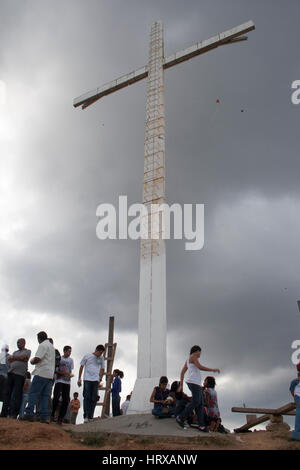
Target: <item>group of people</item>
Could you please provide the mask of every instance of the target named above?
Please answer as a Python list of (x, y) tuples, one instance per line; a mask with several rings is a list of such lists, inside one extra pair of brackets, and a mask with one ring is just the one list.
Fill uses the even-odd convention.
[[(76, 419), (81, 405), (78, 396), (78, 392), (74, 393), (71, 402), (70, 397), (71, 380), (73, 376), (74, 362), (71, 357), (72, 347), (68, 345), (64, 346), (62, 355), (55, 349), (52, 338), (48, 338), (46, 332), (42, 331), (37, 334), (38, 347), (35, 356), (31, 359), (31, 350), (27, 349), (25, 338), (20, 338), (17, 342), (17, 350), (10, 355), (8, 345), (3, 346), (0, 355), (0, 399), (3, 403), (0, 417), (8, 417), (28, 421), (38, 420), (43, 423), (55, 422), (61, 425), (68, 414), (72, 424), (76, 424)], [(208, 368), (200, 363), (201, 348), (197, 345), (191, 348), (190, 353), (182, 368), (179, 381), (174, 381), (169, 390), (167, 377), (161, 376), (158, 386), (153, 389), (149, 401), (154, 404), (152, 414), (159, 419), (164, 418), (175, 417), (177, 424), (184, 429), (189, 425), (197, 428), (202, 432), (227, 432), (222, 424), (215, 387), (216, 383), (214, 377), (208, 375), (202, 383), (201, 371), (219, 373), (219, 368)], [(84, 422), (92, 421), (99, 394), (99, 387), (104, 376), (109, 374), (105, 371), (105, 347), (101, 344), (95, 347), (94, 352), (87, 354), (81, 359), (77, 384), (81, 388), (83, 379), (83, 412)], [(112, 400), (112, 413), (114, 417), (126, 414), (130, 403), (131, 395), (127, 395), (125, 402), (120, 407), (120, 395), (122, 388), (122, 380), (124, 373), (118, 369), (114, 369), (112, 376), (111, 394)], [(297, 406), (296, 410), (295, 429), (292, 434), (292, 439), (300, 441), (300, 362), (297, 366), (298, 376), (290, 383), (290, 391)], [(184, 378), (192, 396), (186, 395), (183, 391)], [(35, 367), (32, 373), (33, 379), (28, 369), (28, 362)]]
[[(76, 424), (76, 419), (81, 405), (78, 396), (78, 391), (73, 394), (74, 399), (70, 400), (70, 390), (74, 367), (74, 362), (71, 357), (72, 347), (68, 345), (64, 346), (62, 355), (55, 349), (52, 338), (48, 338), (47, 333), (42, 331), (37, 334), (38, 347), (35, 356), (31, 359), (31, 350), (26, 349), (26, 341), (22, 338), (17, 341), (17, 350), (10, 354), (8, 345), (3, 345), (0, 356), (0, 399), (3, 403), (0, 417), (8, 417), (28, 421), (38, 420), (43, 423), (55, 422), (61, 425), (69, 414), (71, 424)], [(93, 420), (94, 412), (97, 403), (99, 386), (105, 374), (104, 346), (100, 344), (96, 347), (94, 352), (87, 354), (81, 359), (77, 384), (81, 388), (83, 374), (83, 409), (84, 423)], [(122, 413), (120, 406), (121, 379), (124, 373), (116, 368), (113, 373), (114, 378), (111, 390), (114, 417)], [(28, 369), (29, 361), (34, 367), (32, 380)]]
[[(207, 376), (202, 385), (201, 371), (209, 372), (220, 373), (219, 369), (213, 369), (203, 366), (199, 361), (201, 350), (200, 346), (193, 346), (190, 351), (190, 354), (181, 371), (180, 381), (174, 381), (168, 390), (168, 378), (164, 376), (160, 377), (159, 385), (154, 388), (149, 401), (154, 404), (152, 414), (158, 418), (166, 418), (175, 417), (178, 425), (183, 428), (190, 426), (196, 427), (202, 432), (218, 432), (225, 433), (229, 432), (223, 427), (218, 404), (217, 394), (215, 389), (216, 383), (215, 378), (211, 376)], [(292, 440), (300, 441), (300, 361), (297, 365), (297, 378), (293, 379), (289, 389), (296, 405), (295, 428), (292, 432)], [(187, 375), (185, 381), (188, 387), (191, 392), (191, 396), (187, 396), (183, 391), (183, 381), (186, 373)]]
[[(216, 383), (214, 377), (210, 376), (206, 377), (202, 386), (201, 371), (220, 373), (220, 369), (214, 369), (203, 366), (199, 361), (201, 350), (200, 346), (196, 345), (191, 348), (189, 356), (182, 369), (180, 377), (180, 381), (174, 381), (171, 385), (170, 389), (167, 388), (168, 384), (168, 378), (164, 376), (160, 378), (159, 385), (154, 388), (149, 401), (154, 404), (152, 414), (159, 419), (164, 418), (175, 417), (178, 425), (183, 428), (189, 426), (193, 426), (197, 428), (202, 432), (227, 432), (222, 424), (218, 405), (217, 394), (215, 388)], [(185, 381), (191, 393), (190, 397), (183, 392), (183, 382), (186, 373), (187, 375)]]

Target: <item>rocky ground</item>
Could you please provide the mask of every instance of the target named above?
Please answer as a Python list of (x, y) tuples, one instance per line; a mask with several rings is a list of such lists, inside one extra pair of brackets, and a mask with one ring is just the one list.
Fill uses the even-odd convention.
[(47, 424), (23, 422), (9, 419), (0, 419), (0, 450), (97, 450), (171, 450), (300, 450), (300, 442), (289, 442), (290, 433), (283, 433), (279, 434), (263, 431), (237, 435), (233, 434), (227, 435), (212, 434), (187, 437), (170, 436), (172, 437), (121, 434), (104, 432), (91, 434), (74, 432), (67, 426), (60, 427), (55, 424)]

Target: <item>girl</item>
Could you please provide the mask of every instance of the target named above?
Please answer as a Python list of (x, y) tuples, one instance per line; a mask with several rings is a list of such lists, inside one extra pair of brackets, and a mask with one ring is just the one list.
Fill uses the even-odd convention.
[(159, 385), (154, 388), (150, 398), (150, 402), (155, 404), (152, 412), (153, 415), (159, 418), (167, 418), (174, 414), (174, 407), (169, 404), (168, 398), (171, 391), (167, 388), (168, 382), (168, 377), (162, 376), (159, 381)]
[(113, 372), (114, 381), (113, 382), (111, 390), (112, 400), (112, 411), (114, 418), (115, 416), (119, 416), (121, 415), (120, 404), (121, 381), (121, 380), (124, 376), (123, 372), (116, 368)]
[(208, 432), (208, 428), (205, 426), (203, 408), (203, 399), (201, 383), (201, 370), (216, 372), (220, 373), (220, 370), (208, 368), (200, 364), (199, 360), (201, 353), (201, 347), (196, 345), (191, 348), (189, 357), (183, 367), (182, 372), (181, 370), (179, 393), (183, 388), (183, 381), (185, 373), (188, 372), (186, 382), (192, 394), (192, 400), (176, 418), (176, 422), (183, 428), (185, 427), (185, 421), (191, 414), (194, 409), (198, 418), (198, 430), (204, 432)]
[(207, 376), (204, 382), (203, 386), (204, 388), (204, 392), (203, 390), (204, 398), (206, 415), (208, 419), (209, 426), (209, 430), (213, 432), (218, 432), (220, 423), (221, 422), (219, 409), (218, 407), (217, 394), (215, 388), (216, 383), (214, 377)]

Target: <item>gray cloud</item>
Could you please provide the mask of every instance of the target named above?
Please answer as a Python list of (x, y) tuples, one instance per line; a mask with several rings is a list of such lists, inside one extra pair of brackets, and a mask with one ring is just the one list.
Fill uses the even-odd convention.
[[(84, 322), (92, 331), (96, 322), (106, 322), (107, 312), (116, 312), (118, 329), (125, 334), (137, 330), (139, 243), (130, 241), (99, 241), (96, 237), (96, 206), (103, 201), (117, 204), (119, 194), (127, 194), (129, 202), (140, 202), (142, 193), (145, 81), (106, 98), (84, 111), (72, 109), (72, 100), (76, 96), (147, 63), (149, 25), (155, 19), (164, 19), (166, 55), (250, 19), (256, 23), (257, 29), (249, 34), (249, 42), (225, 47), (166, 71), (166, 124), (167, 202), (205, 203), (205, 245), (203, 251), (187, 253), (182, 242), (167, 242), (167, 298), (169, 331), (173, 339), (169, 351), (170, 358), (176, 357), (176, 369), (170, 364), (170, 374), (175, 377), (191, 343), (202, 343), (204, 352), (203, 361), (222, 368), (230, 377), (264, 377), (265, 385), (257, 395), (257, 406), (266, 394), (274, 406), (289, 399), (285, 391), (289, 374), (278, 373), (277, 381), (272, 371), (285, 369), (293, 376), (290, 345), (299, 332), (299, 313), (295, 304), (299, 294), (299, 208), (298, 108), (290, 102), (290, 85), (300, 74), (298, 60), (298, 2), (290, 0), (288, 10), (282, 1), (181, 1), (68, 1), (2, 1), (1, 15), (5, 20), (0, 35), (2, 47), (0, 54), (1, 77), (8, 87), (7, 121), (17, 137), (1, 140), (2, 151), (0, 196), (1, 200), (1, 288), (10, 307), (35, 312), (49, 312)], [(241, 402), (252, 402), (253, 391), (229, 382), (228, 388), (239, 390), (231, 397), (224, 386), (224, 409), (228, 409), (242, 392)], [(1, 336), (5, 337), (5, 328), (1, 326)]]

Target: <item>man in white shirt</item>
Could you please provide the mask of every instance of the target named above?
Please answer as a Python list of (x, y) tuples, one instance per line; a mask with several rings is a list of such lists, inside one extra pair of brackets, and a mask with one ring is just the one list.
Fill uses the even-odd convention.
[(130, 403), (131, 395), (127, 395), (126, 400), (122, 405), (121, 408), (121, 413), (122, 415), (126, 415), (127, 413), (128, 407)]
[(32, 374), (34, 375), (32, 382), (28, 399), (28, 404), (25, 410), (23, 420), (34, 421), (34, 408), (40, 396), (40, 422), (45, 423), (49, 423), (48, 418), (48, 401), (54, 374), (55, 366), (55, 350), (48, 338), (46, 333), (43, 331), (38, 333), (37, 337), (39, 344), (35, 357), (29, 362), (36, 366)]
[(57, 424), (62, 425), (65, 416), (67, 412), (70, 399), (70, 391), (71, 379), (73, 376), (72, 371), (74, 368), (74, 363), (72, 358), (70, 357), (72, 350), (71, 346), (65, 346), (63, 350), (64, 353), (60, 360), (60, 362), (55, 372), (56, 377), (54, 390), (53, 395), (53, 399), (51, 419), (54, 423), (56, 421), (55, 414), (59, 400), (60, 395), (62, 396), (62, 400), (58, 418), (57, 420)]
[(80, 366), (78, 380), (77, 384), (80, 387), (82, 383), (81, 378), (83, 370), (84, 368), (84, 386), (83, 395), (84, 401), (83, 405), (84, 411), (84, 422), (92, 421), (97, 400), (99, 383), (102, 379), (104, 372), (105, 366), (103, 354), (105, 350), (104, 345), (98, 345), (93, 353), (85, 355), (81, 361)]

